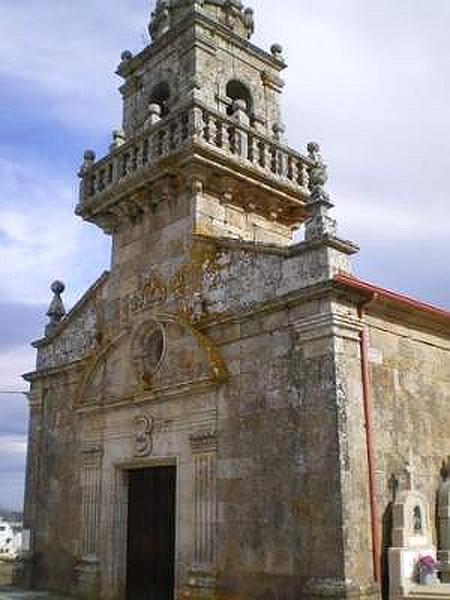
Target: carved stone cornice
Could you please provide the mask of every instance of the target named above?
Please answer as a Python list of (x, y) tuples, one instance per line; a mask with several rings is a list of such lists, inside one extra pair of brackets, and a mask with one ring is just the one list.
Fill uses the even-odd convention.
[(190, 435), (190, 440), (191, 446), (193, 453), (202, 453), (213, 452), (217, 450), (218, 439), (217, 438), (217, 431), (209, 431), (207, 432), (202, 432), (194, 433)]

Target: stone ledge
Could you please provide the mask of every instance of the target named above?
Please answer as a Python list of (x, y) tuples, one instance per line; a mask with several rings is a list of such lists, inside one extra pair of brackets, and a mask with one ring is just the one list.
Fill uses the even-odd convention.
[(0, 600), (69, 600), (69, 596), (66, 595), (62, 596), (54, 594), (50, 592), (41, 592), (20, 590), (16, 588), (8, 587), (0, 587)]

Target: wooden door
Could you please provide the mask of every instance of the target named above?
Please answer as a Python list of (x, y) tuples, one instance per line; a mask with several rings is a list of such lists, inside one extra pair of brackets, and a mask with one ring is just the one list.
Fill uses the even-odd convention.
[(127, 574), (127, 600), (173, 600), (175, 584), (175, 546), (176, 466), (163, 466), (145, 469), (129, 471)]

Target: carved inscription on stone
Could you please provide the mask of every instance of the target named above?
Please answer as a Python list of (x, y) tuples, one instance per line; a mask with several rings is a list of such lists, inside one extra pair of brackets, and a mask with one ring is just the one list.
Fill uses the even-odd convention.
[(134, 443), (134, 453), (135, 457), (145, 457), (152, 453), (153, 445), (153, 440), (154, 418), (151, 416), (143, 414), (133, 417)]

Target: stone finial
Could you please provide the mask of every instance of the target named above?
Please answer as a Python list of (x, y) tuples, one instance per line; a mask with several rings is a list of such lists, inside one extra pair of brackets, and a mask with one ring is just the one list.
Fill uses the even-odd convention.
[(232, 118), (242, 125), (247, 126), (249, 125), (250, 121), (245, 100), (241, 99), (235, 99), (232, 103), (231, 110), (231, 114)]
[(152, 13), (148, 29), (152, 40), (155, 41), (169, 31), (171, 23), (170, 8), (168, 0), (158, 0), (155, 9)]
[(270, 50), (273, 57), (278, 60), (283, 61), (283, 48), (280, 44), (276, 43), (271, 46)]
[(114, 130), (112, 134), (113, 140), (110, 146), (110, 152), (118, 148), (124, 144), (126, 140), (126, 137), (124, 131), (120, 129), (116, 130)]
[(307, 145), (308, 157), (311, 163), (308, 171), (309, 179), (309, 187), (311, 199), (309, 206), (310, 217), (306, 223), (305, 234), (305, 239), (308, 241), (333, 237), (336, 235), (337, 227), (336, 221), (329, 216), (329, 212), (333, 205), (325, 188), (328, 178), (327, 166), (322, 157), (319, 144), (312, 142)]
[(150, 103), (148, 106), (147, 115), (144, 126), (146, 127), (150, 127), (154, 125), (160, 121), (162, 117), (162, 108), (159, 104), (155, 103)]
[(324, 189), (328, 180), (328, 168), (324, 161), (320, 151), (320, 145), (314, 142), (312, 142), (307, 145), (308, 157), (312, 164), (309, 170), (309, 185), (311, 193), (320, 199), (324, 197), (329, 198)]
[(126, 50), (122, 52), (121, 57), (121, 61), (123, 62), (127, 62), (131, 60), (132, 60), (133, 56), (132, 52), (128, 50)]
[(65, 289), (64, 283), (56, 279), (51, 285), (50, 288), (54, 295), (46, 314), (49, 318), (49, 322), (46, 327), (45, 333), (47, 335), (51, 334), (65, 316), (66, 312), (61, 296)]
[(247, 36), (249, 40), (251, 38), (255, 31), (255, 23), (254, 12), (252, 8), (249, 7), (245, 9), (244, 14), (244, 24), (246, 28), (247, 32)]
[(82, 165), (80, 169), (80, 175), (82, 175), (91, 168), (94, 164), (96, 159), (96, 155), (94, 151), (92, 150), (86, 150), (84, 153), (83, 157), (83, 161)]
[(272, 128), (274, 136), (277, 141), (282, 141), (284, 137), (285, 131), (285, 127), (283, 123), (275, 123)]

